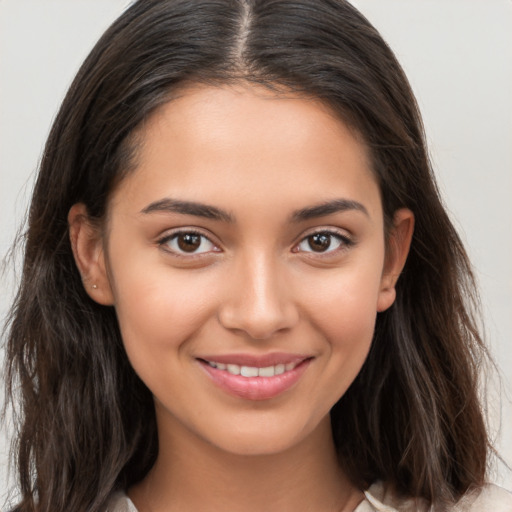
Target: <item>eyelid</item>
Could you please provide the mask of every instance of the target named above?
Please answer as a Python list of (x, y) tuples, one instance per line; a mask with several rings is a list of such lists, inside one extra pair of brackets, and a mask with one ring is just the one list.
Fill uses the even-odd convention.
[[(175, 256), (189, 259), (197, 257), (201, 257), (209, 254), (223, 252), (219, 245), (211, 234), (205, 232), (200, 228), (192, 226), (190, 227), (180, 227), (167, 231), (156, 240), (157, 245), (166, 252)], [(313, 255), (318, 258), (331, 256), (347, 249), (356, 243), (348, 232), (339, 228), (327, 227), (316, 227), (302, 234), (296, 243), (292, 246), (292, 252), (297, 253), (305, 253), (309, 255)], [(180, 234), (192, 234), (197, 235), (207, 240), (215, 249), (197, 253), (193, 252), (189, 253), (176, 251), (165, 245)], [(307, 251), (299, 250), (298, 246), (308, 238), (317, 234), (325, 234), (337, 239), (341, 242), (341, 247), (323, 252)]]
[[(156, 240), (157, 245), (165, 251), (165, 252), (174, 256), (190, 259), (196, 257), (200, 257), (214, 253), (222, 252), (220, 245), (213, 240), (211, 235), (206, 233), (200, 229), (195, 227), (182, 227), (167, 231)], [(166, 244), (178, 236), (185, 234), (190, 234), (199, 236), (207, 240), (215, 249), (202, 252), (194, 252), (188, 253), (174, 250)]]
[[(355, 244), (355, 241), (352, 236), (345, 231), (338, 228), (328, 227), (317, 227), (301, 235), (299, 240), (294, 245), (291, 252), (300, 253), (305, 253), (308, 255), (313, 255), (318, 258), (332, 256), (346, 250)], [(310, 237), (317, 234), (325, 234), (337, 239), (341, 242), (341, 247), (323, 252), (309, 251), (299, 250), (298, 247)]]

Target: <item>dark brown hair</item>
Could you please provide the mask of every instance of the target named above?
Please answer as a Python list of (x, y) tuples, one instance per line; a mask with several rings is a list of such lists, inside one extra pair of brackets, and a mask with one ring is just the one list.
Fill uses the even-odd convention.
[(8, 322), (7, 383), (12, 402), (18, 404), (17, 464), (21, 497), (17, 512), (102, 511), (113, 490), (124, 489), (143, 478), (154, 462), (158, 447), (152, 396), (128, 364), (113, 308), (98, 305), (87, 296), (73, 259), (66, 217), (72, 204), (83, 202), (92, 218), (102, 220), (111, 190), (133, 166), (135, 130), (185, 82), (220, 84), (242, 81), (298, 92), (321, 99), (360, 134), (370, 150), (388, 224), (399, 207), (411, 208), (417, 220), (410, 255), (397, 286), (397, 299), (391, 309), (378, 315), (374, 341), (369, 355), (358, 377), (332, 410), (332, 426), (340, 462), (360, 489), (380, 479), (407, 496), (421, 497), (440, 507), (485, 481), (488, 440), (478, 395), (478, 372), (485, 350), (475, 324), (476, 294), (467, 255), (441, 203), (427, 154), (419, 111), (406, 78), (392, 52), (372, 25), (345, 0), (138, 0), (108, 29), (83, 64), (63, 103), (45, 147), (30, 209), (21, 283)]

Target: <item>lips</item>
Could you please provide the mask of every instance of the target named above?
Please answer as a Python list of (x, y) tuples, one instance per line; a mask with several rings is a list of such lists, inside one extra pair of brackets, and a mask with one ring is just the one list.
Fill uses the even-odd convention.
[(312, 357), (302, 355), (284, 354), (271, 354), (260, 356), (233, 354), (234, 355), (210, 356), (201, 357), (197, 359), (201, 366), (216, 385), (228, 393), (237, 397), (249, 400), (267, 400), (278, 396), (294, 386), (302, 376), (311, 362)]
[(240, 375), (244, 377), (273, 377), (294, 369), (299, 363), (291, 363), (283, 364), (281, 363), (274, 365), (263, 367), (240, 365), (231, 363), (231, 364), (218, 363), (210, 361), (206, 361), (211, 367), (226, 371), (233, 375)]

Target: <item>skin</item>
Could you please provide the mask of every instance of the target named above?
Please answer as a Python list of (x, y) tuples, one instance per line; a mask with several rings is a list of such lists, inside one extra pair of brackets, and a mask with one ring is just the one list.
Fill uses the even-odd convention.
[[(364, 497), (337, 465), (330, 427), (329, 410), (344, 393), (360, 371), (370, 347), (377, 313), (391, 306), (395, 297), (395, 284), (406, 258), (413, 229), (413, 214), (406, 209), (397, 211), (386, 253), (381, 198), (364, 143), (319, 101), (292, 95), (280, 95), (255, 86), (241, 85), (234, 87), (188, 87), (181, 96), (161, 108), (145, 125), (136, 170), (121, 182), (111, 196), (106, 224), (101, 230), (88, 220), (85, 205), (77, 204), (70, 211), (69, 222), (75, 257), (89, 295), (99, 303), (115, 307), (128, 357), (135, 370), (154, 394), (160, 445), (158, 459), (150, 474), (129, 492), (139, 511), (209, 510), (243, 511), (316, 511), (353, 510)], [(234, 396), (216, 385), (197, 359), (208, 355), (241, 354), (261, 355), (277, 352), (306, 355), (310, 362), (298, 381), (288, 390), (271, 399), (255, 400)], [(222, 210), (227, 218), (210, 218), (163, 207), (162, 199), (170, 199), (209, 205)], [(181, 251), (176, 231), (202, 234), (201, 244), (191, 252)], [(312, 207), (342, 199), (344, 208), (317, 216), (305, 215)], [(314, 233), (322, 232), (330, 247), (315, 245)]]

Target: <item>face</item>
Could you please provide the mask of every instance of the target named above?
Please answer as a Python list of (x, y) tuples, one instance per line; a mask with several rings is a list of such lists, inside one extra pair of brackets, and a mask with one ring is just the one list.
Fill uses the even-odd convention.
[(377, 312), (388, 308), (394, 300), (393, 277), (397, 265), (386, 257), (381, 199), (364, 144), (320, 102), (291, 95), (284, 97), (256, 87), (197, 87), (161, 108), (145, 126), (136, 170), (120, 183), (110, 200), (103, 252), (97, 257), (99, 271), (92, 297), (104, 304), (114, 304), (128, 357), (135, 370), (154, 395), (159, 428), (180, 429), (225, 451), (242, 454), (272, 453), (289, 448), (328, 423), (329, 411), (355, 379), (370, 349)]

